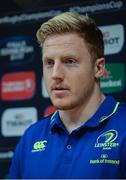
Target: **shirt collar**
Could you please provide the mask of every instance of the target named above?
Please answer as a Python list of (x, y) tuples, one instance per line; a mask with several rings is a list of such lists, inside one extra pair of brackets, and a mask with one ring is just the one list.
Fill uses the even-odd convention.
[(58, 128), (63, 126), (63, 124), (60, 119), (59, 114), (59, 112), (57, 111), (51, 116), (50, 123), (50, 130), (52, 131), (58, 129)]
[[(118, 108), (119, 104), (119, 102), (118, 102), (111, 96), (106, 96), (105, 100), (103, 101), (101, 105), (93, 116), (85, 123), (79, 128), (78, 129), (78, 130), (85, 126), (91, 127), (95, 127), (97, 126), (110, 117), (115, 113)], [(60, 127), (60, 128), (64, 128), (64, 126), (60, 119), (58, 111), (56, 111), (52, 116), (50, 120), (50, 127), (51, 131), (54, 129), (56, 129)]]
[(99, 125), (101, 123), (106, 120), (114, 114), (117, 110), (120, 103), (115, 100), (112, 96), (106, 96), (105, 100), (103, 101), (101, 105), (96, 112), (85, 124), (87, 126), (91, 127), (95, 127)]

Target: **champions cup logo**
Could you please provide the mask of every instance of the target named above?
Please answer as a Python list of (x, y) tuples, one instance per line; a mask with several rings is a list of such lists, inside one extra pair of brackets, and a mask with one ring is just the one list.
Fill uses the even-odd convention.
[(103, 150), (111, 150), (111, 149), (116, 147), (119, 146), (119, 143), (116, 143), (115, 140), (116, 140), (118, 136), (118, 132), (116, 130), (112, 129), (110, 130), (109, 130), (100, 135), (97, 139), (94, 147), (97, 148), (103, 148)]

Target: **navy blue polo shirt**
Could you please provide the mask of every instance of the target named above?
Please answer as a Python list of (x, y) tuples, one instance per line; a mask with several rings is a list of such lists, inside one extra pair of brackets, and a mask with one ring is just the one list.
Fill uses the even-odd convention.
[(97, 111), (87, 122), (80, 127), (75, 130), (70, 134), (68, 132), (65, 128), (59, 116), (58, 111), (51, 116), (47, 117), (28, 128), (18, 144), (13, 158), (12, 163), (10, 170), (10, 178), (37, 179), (37, 178), (42, 179), (75, 179), (73, 178), (81, 179), (79, 178), (86, 179), (100, 179), (104, 178), (107, 179), (114, 178), (112, 179), (126, 178), (126, 106), (118, 102), (113, 98), (108, 95)]

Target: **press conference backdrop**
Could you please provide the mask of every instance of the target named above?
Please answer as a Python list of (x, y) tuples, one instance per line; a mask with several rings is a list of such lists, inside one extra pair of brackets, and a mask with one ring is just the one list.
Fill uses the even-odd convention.
[(126, 14), (126, 4), (125, 0), (103, 0), (99, 1), (89, 1), (89, 3), (73, 3), (73, 5), (69, 4), (46, 9), (41, 9), (36, 11), (14, 14), (0, 17), (0, 178), (7, 178), (11, 159), (16, 145), (19, 139), (27, 128), (33, 123), (34, 123), (55, 110), (52, 106), (45, 88), (42, 73), (42, 54), (36, 39), (36, 31), (41, 24), (48, 19), (65, 11), (74, 11), (83, 14), (87, 14), (95, 19), (97, 24), (102, 31), (104, 36), (106, 67), (103, 78), (101, 78), (100, 84), (103, 91), (106, 95), (111, 94), (119, 100), (125, 102), (126, 102), (126, 45), (125, 37), (126, 33), (126, 24), (125, 20)]

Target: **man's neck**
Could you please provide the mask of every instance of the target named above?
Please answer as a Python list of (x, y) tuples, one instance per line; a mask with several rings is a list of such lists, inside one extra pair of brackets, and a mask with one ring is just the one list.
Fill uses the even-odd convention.
[(77, 107), (70, 110), (60, 110), (59, 113), (60, 117), (62, 121), (69, 133), (71, 133), (71, 132), (79, 127), (92, 117), (95, 113), (105, 98), (106, 97), (102, 94), (99, 94), (101, 95), (95, 97), (95, 96), (89, 100), (89, 101), (85, 103), (87, 104), (83, 104)]

